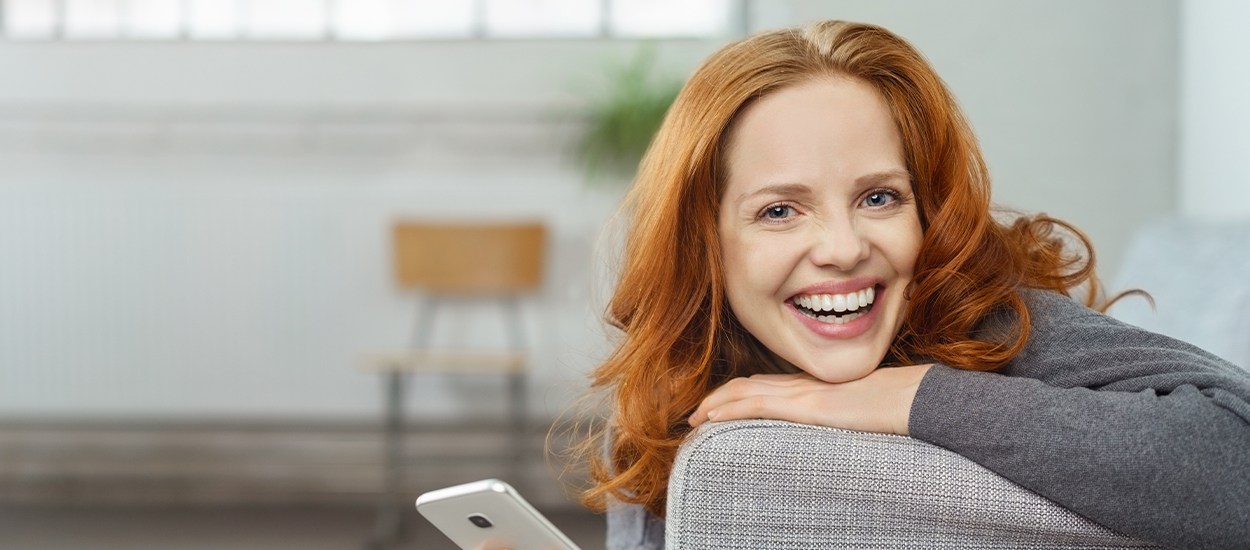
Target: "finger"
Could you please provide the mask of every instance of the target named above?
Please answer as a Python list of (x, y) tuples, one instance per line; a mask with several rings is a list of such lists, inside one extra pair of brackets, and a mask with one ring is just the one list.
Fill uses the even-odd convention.
[(793, 404), (790, 396), (761, 395), (755, 395), (741, 399), (730, 401), (708, 411), (707, 415), (708, 421), (721, 422), (734, 420), (753, 419), (770, 419), (796, 421), (801, 421), (794, 417), (797, 411)]
[(875, 404), (861, 399), (846, 400), (846, 391), (834, 384), (826, 384), (824, 388), (814, 389), (810, 387), (798, 388), (784, 394), (770, 395), (756, 395), (728, 402), (708, 410), (705, 414), (707, 421), (717, 422), (746, 419), (773, 419), (805, 424), (838, 427), (863, 431), (883, 431), (874, 427), (873, 422), (879, 420)]
[(713, 394), (719, 393), (722, 398), (738, 398), (759, 393), (773, 395), (815, 385), (824, 387), (829, 384), (803, 373), (797, 374), (758, 374), (747, 377), (735, 378), (713, 391), (708, 397), (712, 397)]
[(709, 393), (692, 414), (689, 419), (690, 424), (696, 427), (707, 420), (706, 412), (729, 402), (744, 399), (759, 395), (779, 395), (790, 391), (788, 387), (774, 382), (768, 382), (747, 378), (735, 378)]

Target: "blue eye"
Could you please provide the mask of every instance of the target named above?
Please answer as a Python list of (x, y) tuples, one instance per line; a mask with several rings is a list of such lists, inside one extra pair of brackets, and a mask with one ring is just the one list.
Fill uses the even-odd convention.
[(862, 202), (863, 206), (874, 208), (884, 207), (897, 200), (898, 196), (894, 192), (882, 190), (883, 191), (874, 191), (865, 196)]
[(791, 206), (784, 204), (777, 204), (766, 207), (761, 213), (759, 217), (772, 221), (782, 221), (794, 215), (795, 209)]

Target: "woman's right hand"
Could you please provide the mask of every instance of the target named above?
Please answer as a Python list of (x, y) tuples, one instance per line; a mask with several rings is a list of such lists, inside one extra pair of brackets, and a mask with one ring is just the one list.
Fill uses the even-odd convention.
[(911, 406), (921, 381), (933, 364), (902, 367), (879, 368), (860, 379), (841, 383), (827, 383), (807, 374), (764, 374), (734, 379), (711, 392), (689, 418), (690, 424), (696, 427), (706, 422), (746, 419), (772, 419), (860, 431), (908, 435), (908, 422)]

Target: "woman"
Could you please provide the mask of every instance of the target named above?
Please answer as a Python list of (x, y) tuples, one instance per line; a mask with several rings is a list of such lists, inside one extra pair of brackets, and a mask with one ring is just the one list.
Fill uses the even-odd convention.
[[(682, 90), (643, 162), (627, 203), (631, 226), (620, 281), (607, 314), (623, 335), (615, 351), (594, 374), (594, 386), (607, 391), (613, 417), (602, 435), (606, 456), (591, 453), (593, 487), (585, 494), (588, 505), (609, 509), (609, 547), (659, 547), (668, 476), (677, 448), (693, 428), (709, 421), (768, 418), (866, 431), (905, 434), (952, 450), (1107, 527), (1133, 537), (1181, 547), (1234, 547), (1250, 540), (1250, 374), (1187, 344), (1122, 325), (1086, 307), (1102, 306), (1089, 243), (1077, 230), (1044, 215), (1000, 224), (990, 213), (989, 177), (975, 138), (949, 92), (916, 50), (883, 28), (827, 21), (803, 28), (764, 33), (726, 47), (707, 60)], [(1081, 253), (1068, 252), (1056, 230), (1069, 232)], [(1086, 290), (1085, 307), (1068, 298), (1080, 286)], [(1081, 449), (1080, 459), (1064, 459), (1063, 449)]]

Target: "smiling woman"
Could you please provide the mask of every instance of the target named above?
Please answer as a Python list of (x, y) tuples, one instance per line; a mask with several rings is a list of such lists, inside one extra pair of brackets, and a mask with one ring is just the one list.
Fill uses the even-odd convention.
[[(589, 506), (609, 510), (609, 548), (660, 548), (668, 478), (678, 448), (694, 428), (710, 421), (762, 418), (873, 432), (903, 434), (947, 448), (1114, 531), (1171, 546), (1232, 547), (1249, 536), (1235, 496), (1250, 494), (1250, 375), (1206, 351), (1113, 321), (1090, 308), (1105, 309), (1089, 242), (1075, 227), (1040, 214), (1001, 222), (991, 215), (989, 175), (975, 137), (949, 91), (920, 54), (902, 39), (877, 26), (831, 21), (752, 36), (716, 52), (686, 83), (644, 159), (626, 204), (631, 230), (607, 320), (623, 332), (615, 351), (594, 373), (594, 386), (606, 393), (613, 417), (586, 446), (595, 485), (584, 495)], [(1084, 290), (1083, 305), (1070, 297)]]

